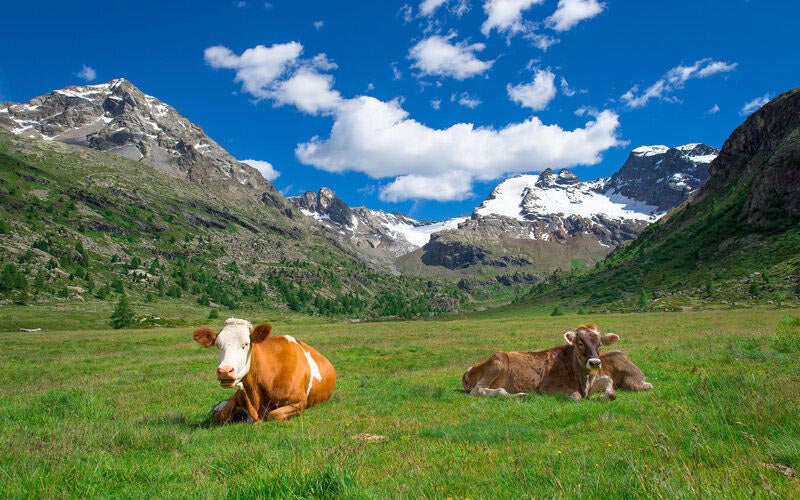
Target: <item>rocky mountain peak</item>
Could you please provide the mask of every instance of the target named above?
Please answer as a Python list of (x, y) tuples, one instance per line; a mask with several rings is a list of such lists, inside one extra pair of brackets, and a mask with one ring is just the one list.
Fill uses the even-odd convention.
[(720, 152), (714, 148), (705, 144), (693, 143), (675, 147), (662, 145), (640, 146), (634, 149), (621, 169), (612, 176), (604, 186), (606, 190), (625, 197), (638, 200), (655, 207), (662, 212), (668, 210), (686, 200), (688, 196), (709, 178), (709, 165)]
[(319, 208), (318, 210), (322, 212), (327, 212), (330, 208), (335, 202), (338, 198), (332, 190), (326, 187), (322, 187), (319, 191), (317, 195), (317, 199)]
[(248, 190), (272, 195), (274, 188), (256, 169), (237, 160), (204, 133), (202, 128), (183, 117), (171, 106), (154, 97), (146, 94), (126, 79), (118, 78), (107, 83), (66, 87), (32, 99), (23, 105), (10, 103), (0, 109), (0, 126), (18, 135), (81, 145), (139, 161), (173, 176), (205, 185), (228, 188), (227, 192), (235, 196)]
[(546, 188), (554, 185), (558, 178), (552, 169), (547, 168), (539, 174), (536, 186), (540, 188)]
[(301, 196), (289, 198), (289, 201), (302, 211), (305, 215), (313, 217), (317, 219), (327, 219), (341, 228), (345, 228), (354, 225), (352, 211), (350, 207), (343, 201), (330, 189), (326, 187), (322, 187), (318, 192), (308, 191)]
[(580, 183), (579, 179), (574, 173), (567, 169), (563, 169), (559, 171), (558, 176), (556, 182), (560, 185), (574, 185)]

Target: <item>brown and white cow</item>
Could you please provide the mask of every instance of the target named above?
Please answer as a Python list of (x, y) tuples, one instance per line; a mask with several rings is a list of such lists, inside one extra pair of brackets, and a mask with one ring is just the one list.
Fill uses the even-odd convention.
[(646, 382), (643, 372), (621, 352), (615, 351), (599, 354), (598, 350), (603, 345), (611, 345), (620, 338), (614, 333), (600, 334), (596, 324), (580, 325), (575, 331), (568, 331), (563, 335), (567, 345), (529, 352), (496, 352), (483, 361), (469, 368), (462, 377), (463, 388), (473, 396), (523, 396), (530, 392), (549, 394), (559, 394), (576, 400), (580, 400), (602, 391), (601, 400), (615, 400), (615, 389), (637, 391), (652, 389), (652, 384)]
[(251, 421), (259, 422), (263, 420), (284, 420), (299, 414), (306, 408), (327, 400), (332, 394), (336, 381), (336, 373), (331, 363), (324, 357), (308, 345), (289, 336), (271, 336), (271, 325), (262, 323), (253, 328), (249, 321), (230, 317), (218, 333), (206, 327), (194, 330), (193, 339), (204, 347), (217, 346), (220, 361), (216, 375), (222, 387), (239, 387), (231, 399), (216, 406), (213, 411), (215, 420), (219, 423), (227, 423), (236, 418), (239, 412), (245, 413)]

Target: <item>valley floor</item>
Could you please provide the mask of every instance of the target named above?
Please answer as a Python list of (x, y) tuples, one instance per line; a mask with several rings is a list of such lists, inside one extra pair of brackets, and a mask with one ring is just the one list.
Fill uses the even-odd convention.
[[(276, 323), (274, 333), (295, 335), (325, 354), (338, 370), (339, 382), (333, 399), (288, 422), (209, 426), (205, 417), (211, 406), (231, 395), (215, 383), (216, 354), (193, 343), (190, 328), (0, 333), (3, 365), (0, 376), (0, 497), (341, 497), (345, 498), (702, 497), (800, 497), (800, 480), (785, 473), (800, 468), (800, 365), (797, 354), (778, 353), (771, 347), (776, 325), (785, 310), (737, 310), (675, 313), (538, 316), (518, 311), (445, 320), (348, 324)], [(466, 368), (496, 350), (527, 350), (559, 345), (564, 331), (588, 320), (622, 336), (618, 346), (640, 366), (656, 389), (640, 393), (619, 393), (616, 402), (572, 402), (536, 394), (521, 399), (471, 398), (461, 391), (460, 377)], [(361, 442), (352, 438), (361, 433), (384, 435), (385, 442)]]

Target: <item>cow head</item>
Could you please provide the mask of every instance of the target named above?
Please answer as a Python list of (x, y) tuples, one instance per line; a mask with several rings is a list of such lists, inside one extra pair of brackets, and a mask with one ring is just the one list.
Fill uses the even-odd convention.
[(217, 369), (217, 377), (222, 387), (232, 387), (240, 383), (250, 369), (252, 343), (261, 341), (268, 336), (271, 330), (271, 326), (267, 324), (260, 324), (254, 330), (250, 322), (242, 319), (230, 318), (225, 321), (223, 328), (217, 333), (206, 327), (195, 330), (193, 334), (194, 340), (204, 347), (217, 346), (220, 363)]
[(589, 370), (598, 370), (603, 366), (599, 355), (599, 348), (604, 345), (610, 345), (616, 342), (619, 338), (615, 333), (608, 333), (601, 336), (597, 326), (592, 324), (579, 326), (575, 331), (565, 331), (564, 338), (566, 342), (574, 347), (575, 356), (579, 366), (582, 366)]

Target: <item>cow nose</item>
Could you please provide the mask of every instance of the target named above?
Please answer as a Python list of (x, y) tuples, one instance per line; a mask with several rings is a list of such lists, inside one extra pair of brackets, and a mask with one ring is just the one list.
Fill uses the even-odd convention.
[(588, 360), (588, 365), (593, 368), (598, 368), (600, 367), (602, 362), (599, 358), (592, 358)]
[(230, 366), (220, 366), (217, 370), (217, 375), (218, 379), (229, 378), (233, 378), (234, 372), (234, 368)]

